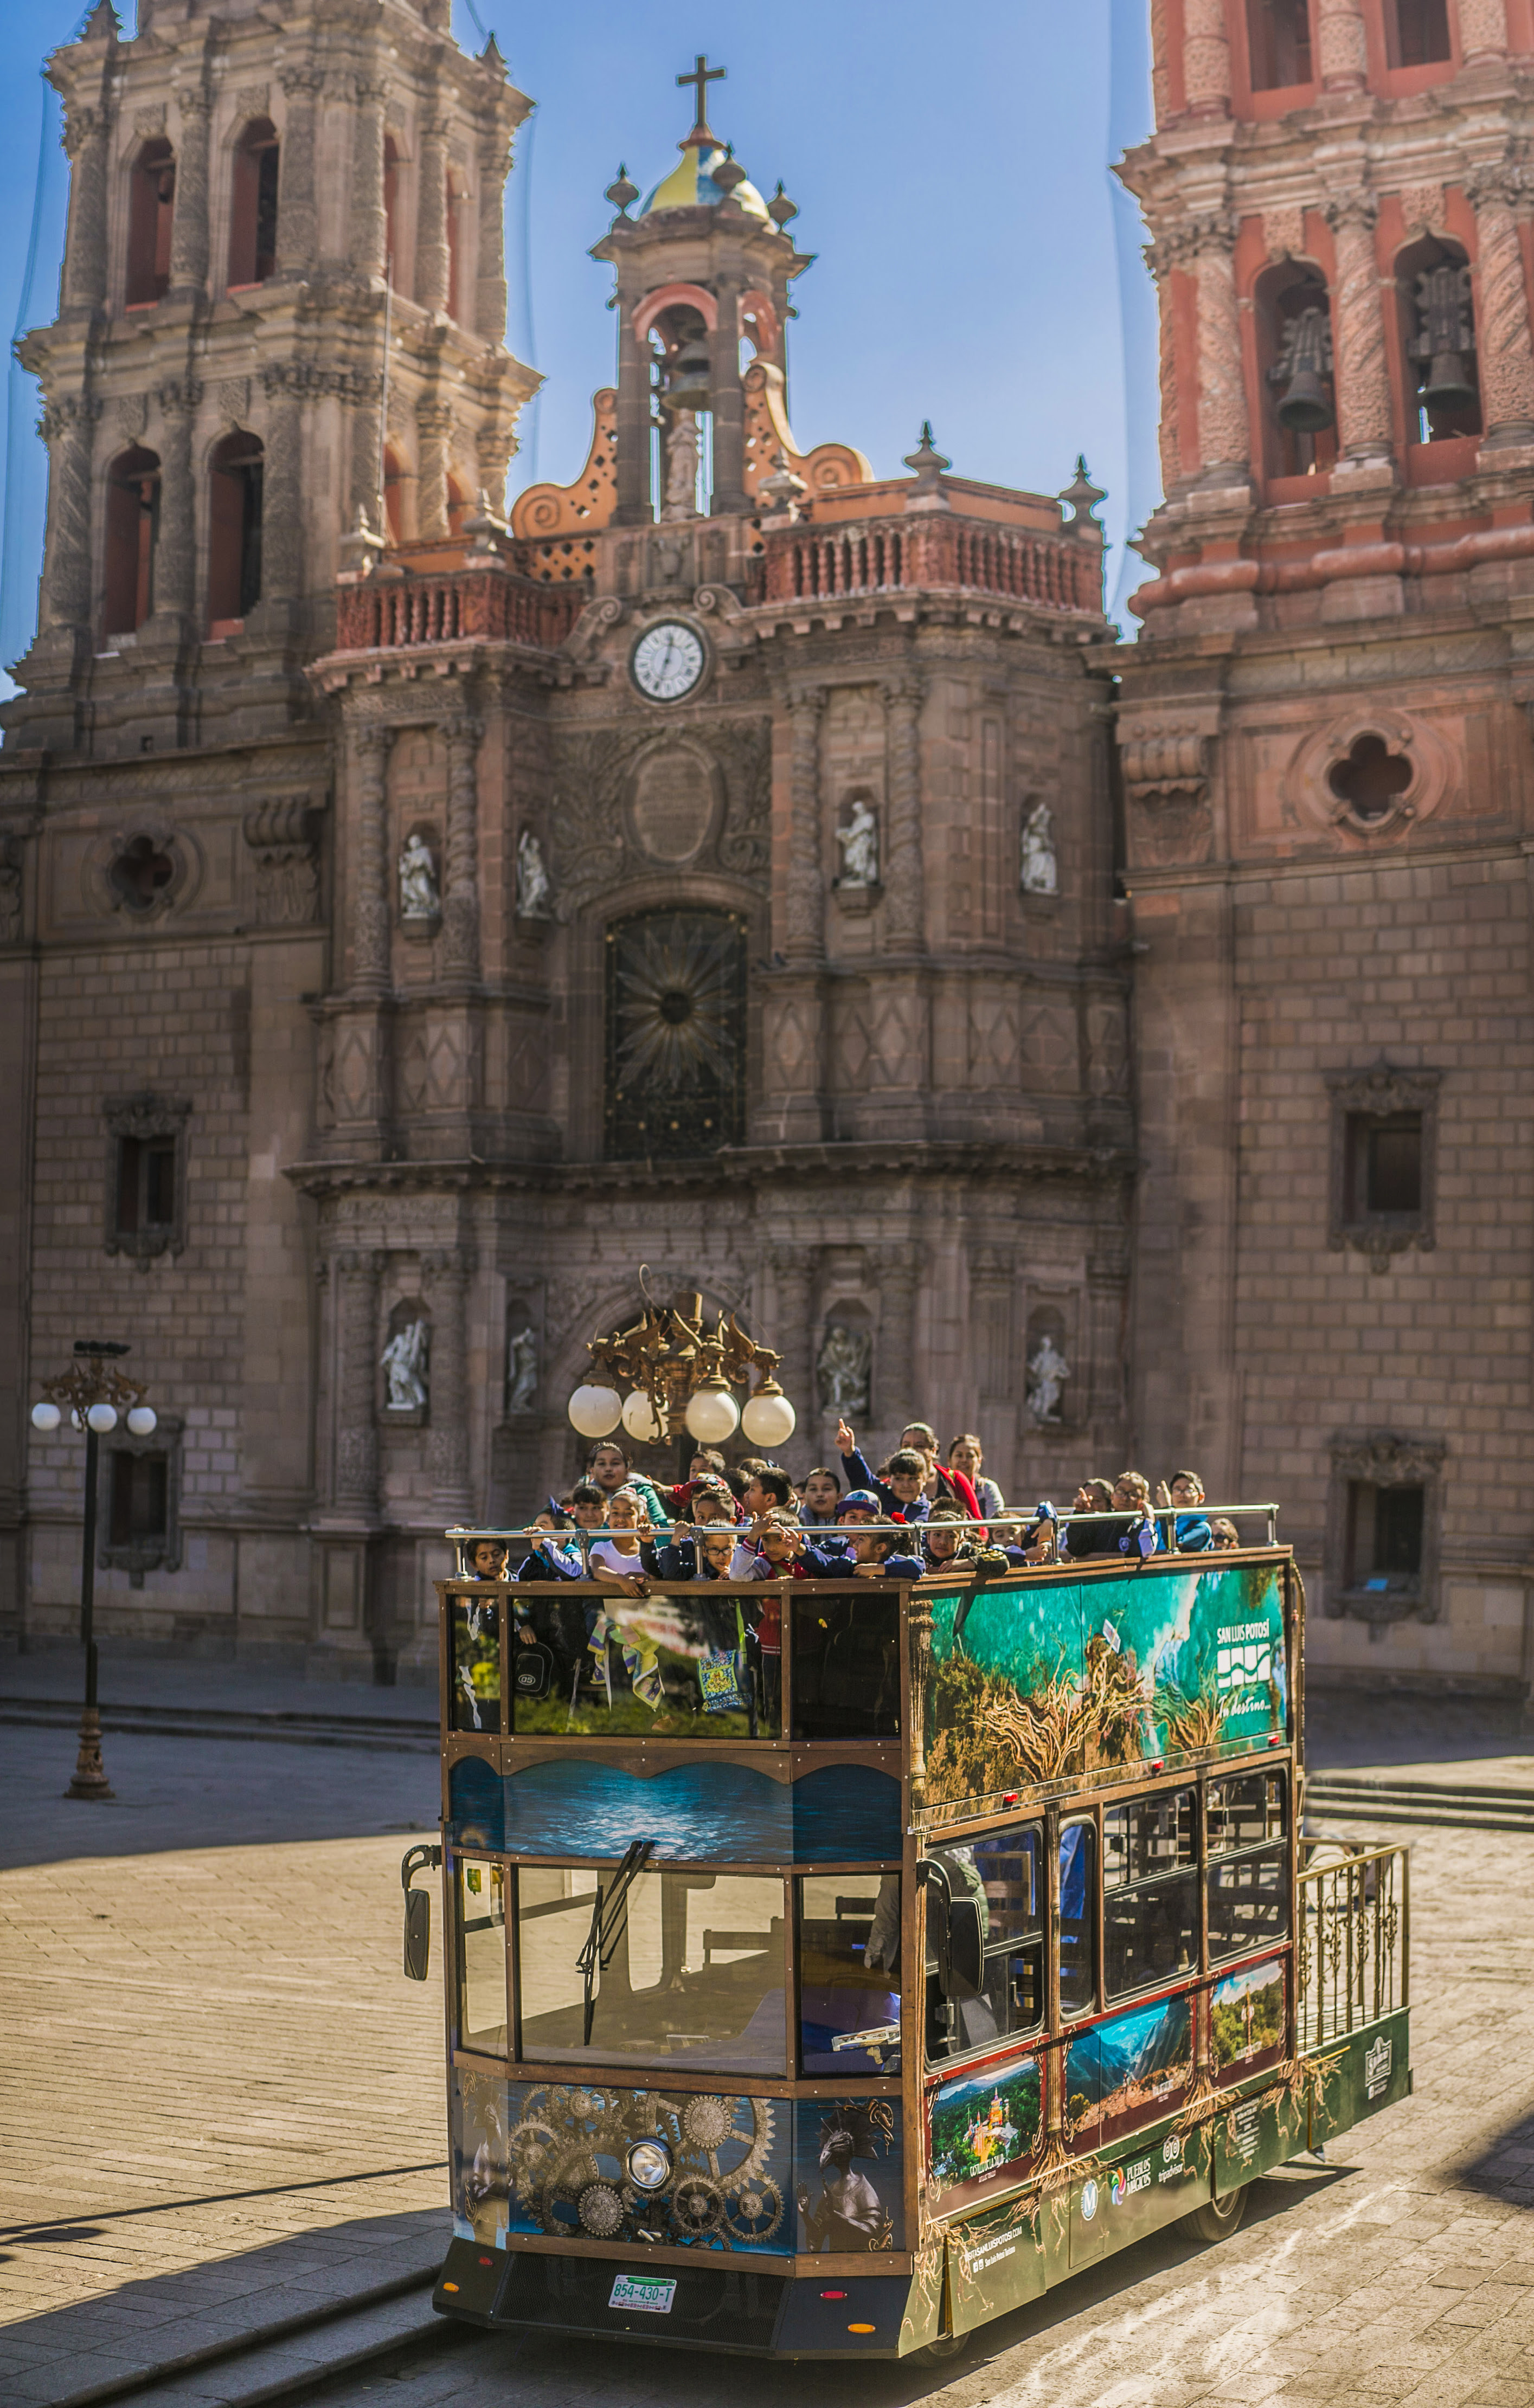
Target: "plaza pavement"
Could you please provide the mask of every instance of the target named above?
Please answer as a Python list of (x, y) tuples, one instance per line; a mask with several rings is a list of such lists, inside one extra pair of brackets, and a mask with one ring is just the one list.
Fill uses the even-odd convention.
[[(55, 2408), (149, 2378), (137, 2400), (190, 2408), (232, 2396), (216, 2376), (168, 2370), (242, 2333), (278, 2330), (278, 2370), (332, 2362), (301, 2324), (331, 2301), (393, 2291), (402, 2331), (423, 2321), (418, 2279), (437, 2263), (446, 2233), (439, 1982), (409, 1985), (399, 1977), (399, 1855), (436, 1817), (436, 1759), (410, 1733), (357, 1748), (112, 1732), (113, 1702), (195, 1702), (243, 1713), (256, 1700), (238, 1669), (110, 1665), (103, 1674), (114, 1804), (88, 1807), (61, 1799), (75, 1754), (67, 1729), (0, 1726), (0, 1931), (7, 2003), (0, 2024), (0, 2401), (6, 2408)], [(710, 2403), (724, 2381), (744, 2408), (923, 2401), (972, 2408), (1192, 2408), (1192, 2403), (1406, 2402), (1417, 2408), (1534, 2408), (1534, 1836), (1419, 1828), (1412, 1839), (1415, 2098), (1345, 2137), (1324, 2168), (1306, 2158), (1256, 2187), (1247, 2226), (1215, 2251), (1163, 2234), (986, 2331), (954, 2369), (779, 2367), (682, 2354), (493, 2336), (339, 2376), (324, 2389), (338, 2407), (382, 2387), (404, 2408)], [(1336, 1719), (1344, 1762), (1451, 1763), (1527, 1748), (1513, 1730), (1400, 1702), (1376, 1711), (1350, 1700)], [(76, 1658), (0, 1660), (0, 1698), (70, 1696)], [(420, 1717), (422, 1693), (351, 1689), (334, 1700), (294, 1684), (306, 1707)], [(1333, 1760), (1330, 1701), (1312, 1702), (1312, 1761)]]

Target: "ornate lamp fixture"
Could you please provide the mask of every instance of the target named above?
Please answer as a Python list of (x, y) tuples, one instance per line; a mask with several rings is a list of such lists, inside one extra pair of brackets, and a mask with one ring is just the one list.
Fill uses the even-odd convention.
[[(639, 1272), (648, 1306), (638, 1321), (589, 1343), (594, 1377), (574, 1391), (566, 1410), (577, 1431), (593, 1440), (608, 1436), (620, 1426), (639, 1443), (722, 1444), (739, 1427), (753, 1444), (770, 1448), (782, 1444), (794, 1432), (797, 1414), (775, 1377), (781, 1356), (749, 1338), (732, 1314), (720, 1315), (712, 1331), (705, 1326), (702, 1296), (693, 1294), (689, 1311), (659, 1304), (650, 1296), (647, 1265)], [(760, 1376), (742, 1407), (732, 1391), (744, 1387), (753, 1369)]]

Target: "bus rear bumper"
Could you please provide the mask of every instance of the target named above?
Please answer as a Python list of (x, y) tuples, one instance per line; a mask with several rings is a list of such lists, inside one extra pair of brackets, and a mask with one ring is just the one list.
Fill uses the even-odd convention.
[(736, 2262), (649, 2268), (633, 2262), (494, 2248), (457, 2239), (451, 2245), (432, 2301), (437, 2312), (489, 2329), (533, 2331), (773, 2358), (896, 2358), (912, 2279), (908, 2274), (794, 2278)]

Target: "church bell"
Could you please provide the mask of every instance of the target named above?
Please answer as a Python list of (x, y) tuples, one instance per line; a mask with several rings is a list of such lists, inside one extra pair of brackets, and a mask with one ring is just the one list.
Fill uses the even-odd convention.
[(1469, 267), (1447, 260), (1418, 275), (1414, 289), (1419, 328), (1409, 347), (1412, 358), (1427, 363), (1426, 377), (1417, 398), (1426, 409), (1453, 413), (1473, 407), (1477, 396), (1468, 366), (1476, 347)]
[(1461, 355), (1454, 351), (1432, 354), (1426, 380), (1418, 397), (1425, 407), (1447, 411), (1461, 410), (1472, 405), (1476, 397), (1474, 389), (1469, 381)]
[(1278, 402), (1277, 415), (1282, 425), (1296, 433), (1316, 433), (1333, 424), (1334, 413), (1325, 380), (1314, 368), (1302, 366), (1295, 370)]
[(667, 408), (675, 411), (708, 411), (711, 406), (710, 358), (708, 343), (703, 335), (686, 337), (667, 365), (664, 397)]
[(1280, 359), (1269, 372), (1269, 380), (1279, 389), (1275, 413), (1282, 426), (1296, 434), (1315, 434), (1334, 424), (1335, 411), (1328, 381), (1331, 360), (1329, 320), (1325, 309), (1312, 306), (1293, 318), (1285, 324)]

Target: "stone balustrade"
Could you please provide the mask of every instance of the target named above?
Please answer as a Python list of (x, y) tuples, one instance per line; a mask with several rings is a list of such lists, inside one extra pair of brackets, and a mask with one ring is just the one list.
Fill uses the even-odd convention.
[(496, 567), (474, 567), (368, 578), (337, 589), (337, 652), (404, 649), (471, 641), (511, 642), (552, 651), (566, 638), (586, 598), (581, 588), (548, 586), (516, 578)]
[(906, 589), (956, 589), (991, 595), (1050, 610), (1102, 614), (1100, 548), (1068, 534), (1054, 537), (949, 513), (764, 530), (767, 602), (833, 599)]

